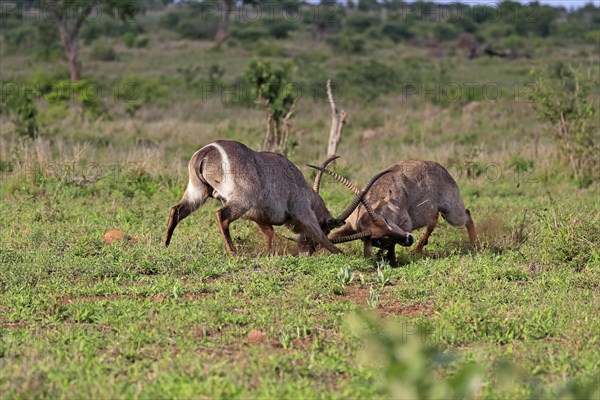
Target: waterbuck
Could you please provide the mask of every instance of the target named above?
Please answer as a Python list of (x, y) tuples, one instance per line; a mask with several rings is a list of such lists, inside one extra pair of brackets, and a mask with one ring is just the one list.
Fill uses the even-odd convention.
[[(266, 252), (270, 249), (272, 239), (274, 235), (273, 225), (285, 225), (295, 233), (301, 252), (312, 254), (316, 248), (316, 244), (320, 244), (332, 253), (342, 253), (326, 236), (331, 230), (344, 225), (343, 219), (333, 217), (318, 194), (318, 183), (321, 173), (316, 176), (314, 190), (308, 186), (300, 170), (290, 161), (280, 154), (268, 152), (255, 152), (241, 143), (233, 141), (220, 140), (209, 144), (194, 153), (188, 165), (189, 179), (187, 187), (181, 201), (171, 208), (164, 245), (169, 246), (173, 232), (178, 223), (197, 209), (210, 197), (220, 200), (223, 206), (216, 214), (217, 222), (227, 250), (230, 255), (236, 255), (236, 250), (230, 236), (229, 227), (233, 221), (243, 218), (253, 221), (266, 238)], [(357, 199), (341, 215), (349, 215), (357, 206), (360, 200), (379, 176), (389, 171), (385, 171), (372, 179), (361, 193), (357, 191)], [(323, 164), (323, 168), (335, 158), (332, 157)]]
[[(457, 184), (445, 168), (436, 162), (417, 160), (405, 160), (388, 167), (391, 172), (377, 180), (364, 198), (364, 204), (356, 208), (347, 219), (343, 228), (331, 235), (330, 239), (335, 243), (359, 239), (364, 240), (364, 257), (370, 257), (372, 246), (388, 250), (386, 258), (392, 266), (397, 266), (395, 254), (395, 245), (411, 246), (414, 242), (411, 232), (415, 229), (426, 227), (426, 232), (412, 253), (421, 253), (437, 223), (439, 214), (453, 226), (466, 226), (471, 244), (475, 243), (476, 235), (473, 221), (461, 198)], [(356, 192), (359, 190), (339, 175), (322, 167), (311, 166), (334, 177)]]

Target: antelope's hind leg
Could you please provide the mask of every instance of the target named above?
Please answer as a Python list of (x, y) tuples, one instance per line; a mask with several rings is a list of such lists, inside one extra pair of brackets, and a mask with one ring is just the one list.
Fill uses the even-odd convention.
[(474, 225), (469, 209), (463, 209), (459, 212), (442, 213), (443, 218), (447, 221), (452, 225), (458, 227), (465, 226), (468, 232), (469, 238), (471, 245), (474, 245), (476, 240), (476, 234)]
[(226, 249), (232, 257), (236, 255), (236, 250), (230, 235), (229, 226), (231, 223), (240, 218), (247, 212), (248, 208), (236, 203), (228, 203), (216, 213), (216, 217), (221, 234), (224, 240)]
[(468, 232), (470, 243), (473, 247), (475, 245), (476, 239), (476, 233), (474, 223), (472, 219), (470, 211), (467, 209), (465, 210), (468, 216), (468, 220), (466, 224), (465, 225)]

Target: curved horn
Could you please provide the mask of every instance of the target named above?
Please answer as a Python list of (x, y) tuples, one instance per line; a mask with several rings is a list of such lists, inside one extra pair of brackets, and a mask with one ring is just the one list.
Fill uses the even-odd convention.
[[(317, 193), (319, 193), (320, 184), (323, 172), (320, 169), (317, 173), (313, 186), (313, 190)], [(321, 164), (321, 168), (325, 168), (333, 161), (340, 157), (341, 156), (332, 156), (326, 160)]]
[(342, 212), (338, 218), (345, 221), (353, 212), (358, 206), (360, 202), (364, 202), (366, 210), (370, 210), (369, 214), (373, 220), (377, 220), (378, 218), (377, 214), (363, 201), (364, 196), (375, 182), (382, 176), (392, 171), (388, 169), (379, 173), (370, 179), (369, 181), (352, 203)]
[(357, 196), (347, 209), (338, 217), (341, 219), (346, 220), (356, 208), (360, 202), (362, 202), (373, 221), (377, 221), (379, 217), (375, 212), (368, 202), (364, 201), (363, 198), (366, 193), (378, 178), (392, 170), (385, 170), (374, 176), (367, 184), (363, 190), (359, 192), (355, 186), (344, 177), (336, 173), (325, 168), (309, 165), (309, 167), (314, 168), (331, 176), (355, 193)]
[(333, 238), (334, 239), (330, 239), (332, 243), (337, 244), (343, 243), (360, 239), (367, 237), (371, 237), (372, 233), (371, 231), (367, 229), (367, 230), (351, 235)]

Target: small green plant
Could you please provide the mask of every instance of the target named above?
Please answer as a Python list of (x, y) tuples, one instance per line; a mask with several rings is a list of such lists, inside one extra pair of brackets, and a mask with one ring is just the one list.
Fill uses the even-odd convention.
[(281, 346), (285, 349), (290, 349), (292, 345), (292, 339), (293, 339), (292, 335), (289, 334), (285, 332), (280, 335), (280, 342)]
[(380, 295), (376, 289), (372, 285), (370, 288), (370, 296), (368, 300), (367, 298), (367, 304), (372, 308), (376, 308), (379, 306), (380, 302)]
[(185, 287), (178, 282), (176, 282), (173, 286), (171, 291), (175, 299), (179, 299), (185, 292)]
[(344, 287), (349, 285), (353, 281), (355, 277), (355, 273), (351, 271), (351, 270), (349, 266), (344, 266), (339, 269), (337, 276), (341, 283)]
[(378, 261), (377, 264), (377, 281), (380, 285), (381, 289), (382, 288), (387, 284), (390, 282), (391, 275), (392, 271), (388, 261), (386, 260), (382, 260), (384, 261)]

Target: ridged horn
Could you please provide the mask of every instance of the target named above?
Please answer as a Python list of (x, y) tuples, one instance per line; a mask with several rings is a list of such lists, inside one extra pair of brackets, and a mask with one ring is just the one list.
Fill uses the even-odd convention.
[[(392, 171), (388, 169), (383, 171), (372, 177), (366, 185), (352, 203), (342, 212), (338, 218), (345, 221), (353, 212), (358, 206), (360, 202), (362, 202), (365, 195), (374, 183), (382, 176)], [(370, 216), (373, 220), (377, 220), (379, 218), (371, 208)], [(371, 207), (366, 205), (364, 201), (365, 207)]]
[(325, 168), (309, 165), (309, 167), (314, 168), (333, 177), (356, 194), (356, 197), (350, 205), (338, 218), (346, 220), (358, 206), (358, 204), (362, 202), (373, 221), (377, 221), (379, 217), (368, 202), (364, 201), (363, 197), (378, 178), (392, 170), (385, 170), (374, 176), (367, 184), (363, 190), (359, 192), (355, 185), (354, 185), (342, 176)]
[[(320, 170), (318, 170), (313, 186), (313, 190), (317, 193), (319, 193), (321, 179), (322, 179), (323, 172)], [(321, 164), (321, 168), (325, 168), (333, 161), (340, 157), (341, 156), (332, 156), (326, 160)]]
[(373, 233), (371, 231), (367, 229), (367, 230), (351, 235), (333, 238), (334, 239), (330, 239), (332, 243), (337, 244), (343, 243), (360, 239), (362, 239), (366, 237), (370, 237)]

